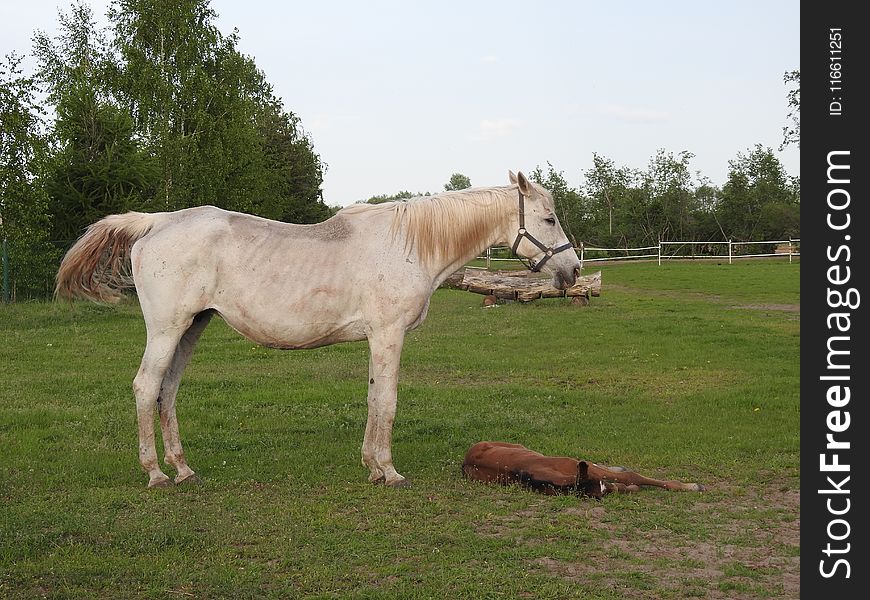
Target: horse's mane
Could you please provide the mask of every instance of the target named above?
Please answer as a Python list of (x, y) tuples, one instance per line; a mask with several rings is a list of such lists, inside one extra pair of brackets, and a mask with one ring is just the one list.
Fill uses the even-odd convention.
[(391, 230), (394, 235), (401, 230), (406, 231), (406, 246), (415, 249), (421, 261), (427, 265), (437, 257), (460, 258), (479, 251), (493, 230), (518, 209), (514, 203), (502, 201), (511, 196), (505, 194), (509, 187), (474, 188), (415, 198), (408, 201), (388, 202), (375, 205), (357, 204), (342, 209), (341, 213), (346, 214), (393, 212)]

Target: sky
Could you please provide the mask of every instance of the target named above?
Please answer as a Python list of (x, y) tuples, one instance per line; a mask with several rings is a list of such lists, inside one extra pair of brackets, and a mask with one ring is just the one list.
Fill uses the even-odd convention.
[[(616, 2), (554, 1), (537, 3), (489, 0), (424, 2), (356, 1), (287, 2), (283, 0), (211, 0), (224, 34), (238, 28), (240, 51), (253, 57), (287, 110), (297, 114), (327, 168), (323, 185), (325, 202), (339, 207), (383, 193), (441, 191), (453, 172), (465, 173), (475, 186), (507, 185), (508, 170), (529, 172), (550, 162), (573, 187), (581, 184), (583, 171), (591, 168), (594, 152), (621, 166), (644, 169), (658, 150), (694, 153), (690, 168), (720, 186), (727, 180), (729, 161), (759, 145), (773, 149), (789, 175), (800, 176), (799, 150), (793, 145), (778, 151), (788, 112), (784, 72), (800, 68), (799, 1), (676, 2)], [(0, 1), (0, 56), (12, 51), (29, 56), (33, 31), (56, 32), (58, 10), (69, 7), (69, 0)], [(103, 25), (110, 0), (90, 0), (94, 13)]]

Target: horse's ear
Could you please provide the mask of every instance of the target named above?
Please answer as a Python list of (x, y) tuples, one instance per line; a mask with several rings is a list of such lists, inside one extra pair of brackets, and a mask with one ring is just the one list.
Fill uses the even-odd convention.
[(520, 192), (526, 197), (530, 197), (532, 193), (532, 185), (526, 177), (522, 172), (518, 172), (517, 177), (517, 184)]
[(518, 182), (516, 174), (511, 170), (509, 170), (509, 179), (511, 184), (516, 185), (518, 184)]
[(577, 480), (579, 484), (588, 480), (588, 463), (585, 461), (579, 461), (578, 468), (578, 476)]

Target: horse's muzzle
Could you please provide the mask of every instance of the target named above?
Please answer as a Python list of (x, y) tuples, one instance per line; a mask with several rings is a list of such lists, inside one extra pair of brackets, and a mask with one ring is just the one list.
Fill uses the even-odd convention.
[(554, 287), (560, 290), (565, 290), (570, 288), (576, 283), (577, 277), (579, 274), (579, 267), (575, 267), (566, 273), (561, 270), (557, 270), (554, 272), (553, 281)]

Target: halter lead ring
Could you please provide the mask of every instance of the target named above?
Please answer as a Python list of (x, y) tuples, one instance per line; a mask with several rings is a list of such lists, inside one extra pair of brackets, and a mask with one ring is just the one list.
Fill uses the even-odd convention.
[[(524, 218), (524, 196), (518, 188), (519, 223), (519, 227), (517, 235), (512, 247), (512, 252), (531, 272), (539, 272), (543, 267), (546, 262), (556, 254), (572, 248), (571, 242), (569, 242), (555, 248), (546, 246), (538, 240), (525, 229)], [(523, 238), (526, 238), (544, 253), (544, 257), (538, 262), (533, 262), (531, 259), (527, 260), (517, 254), (517, 249)]]

